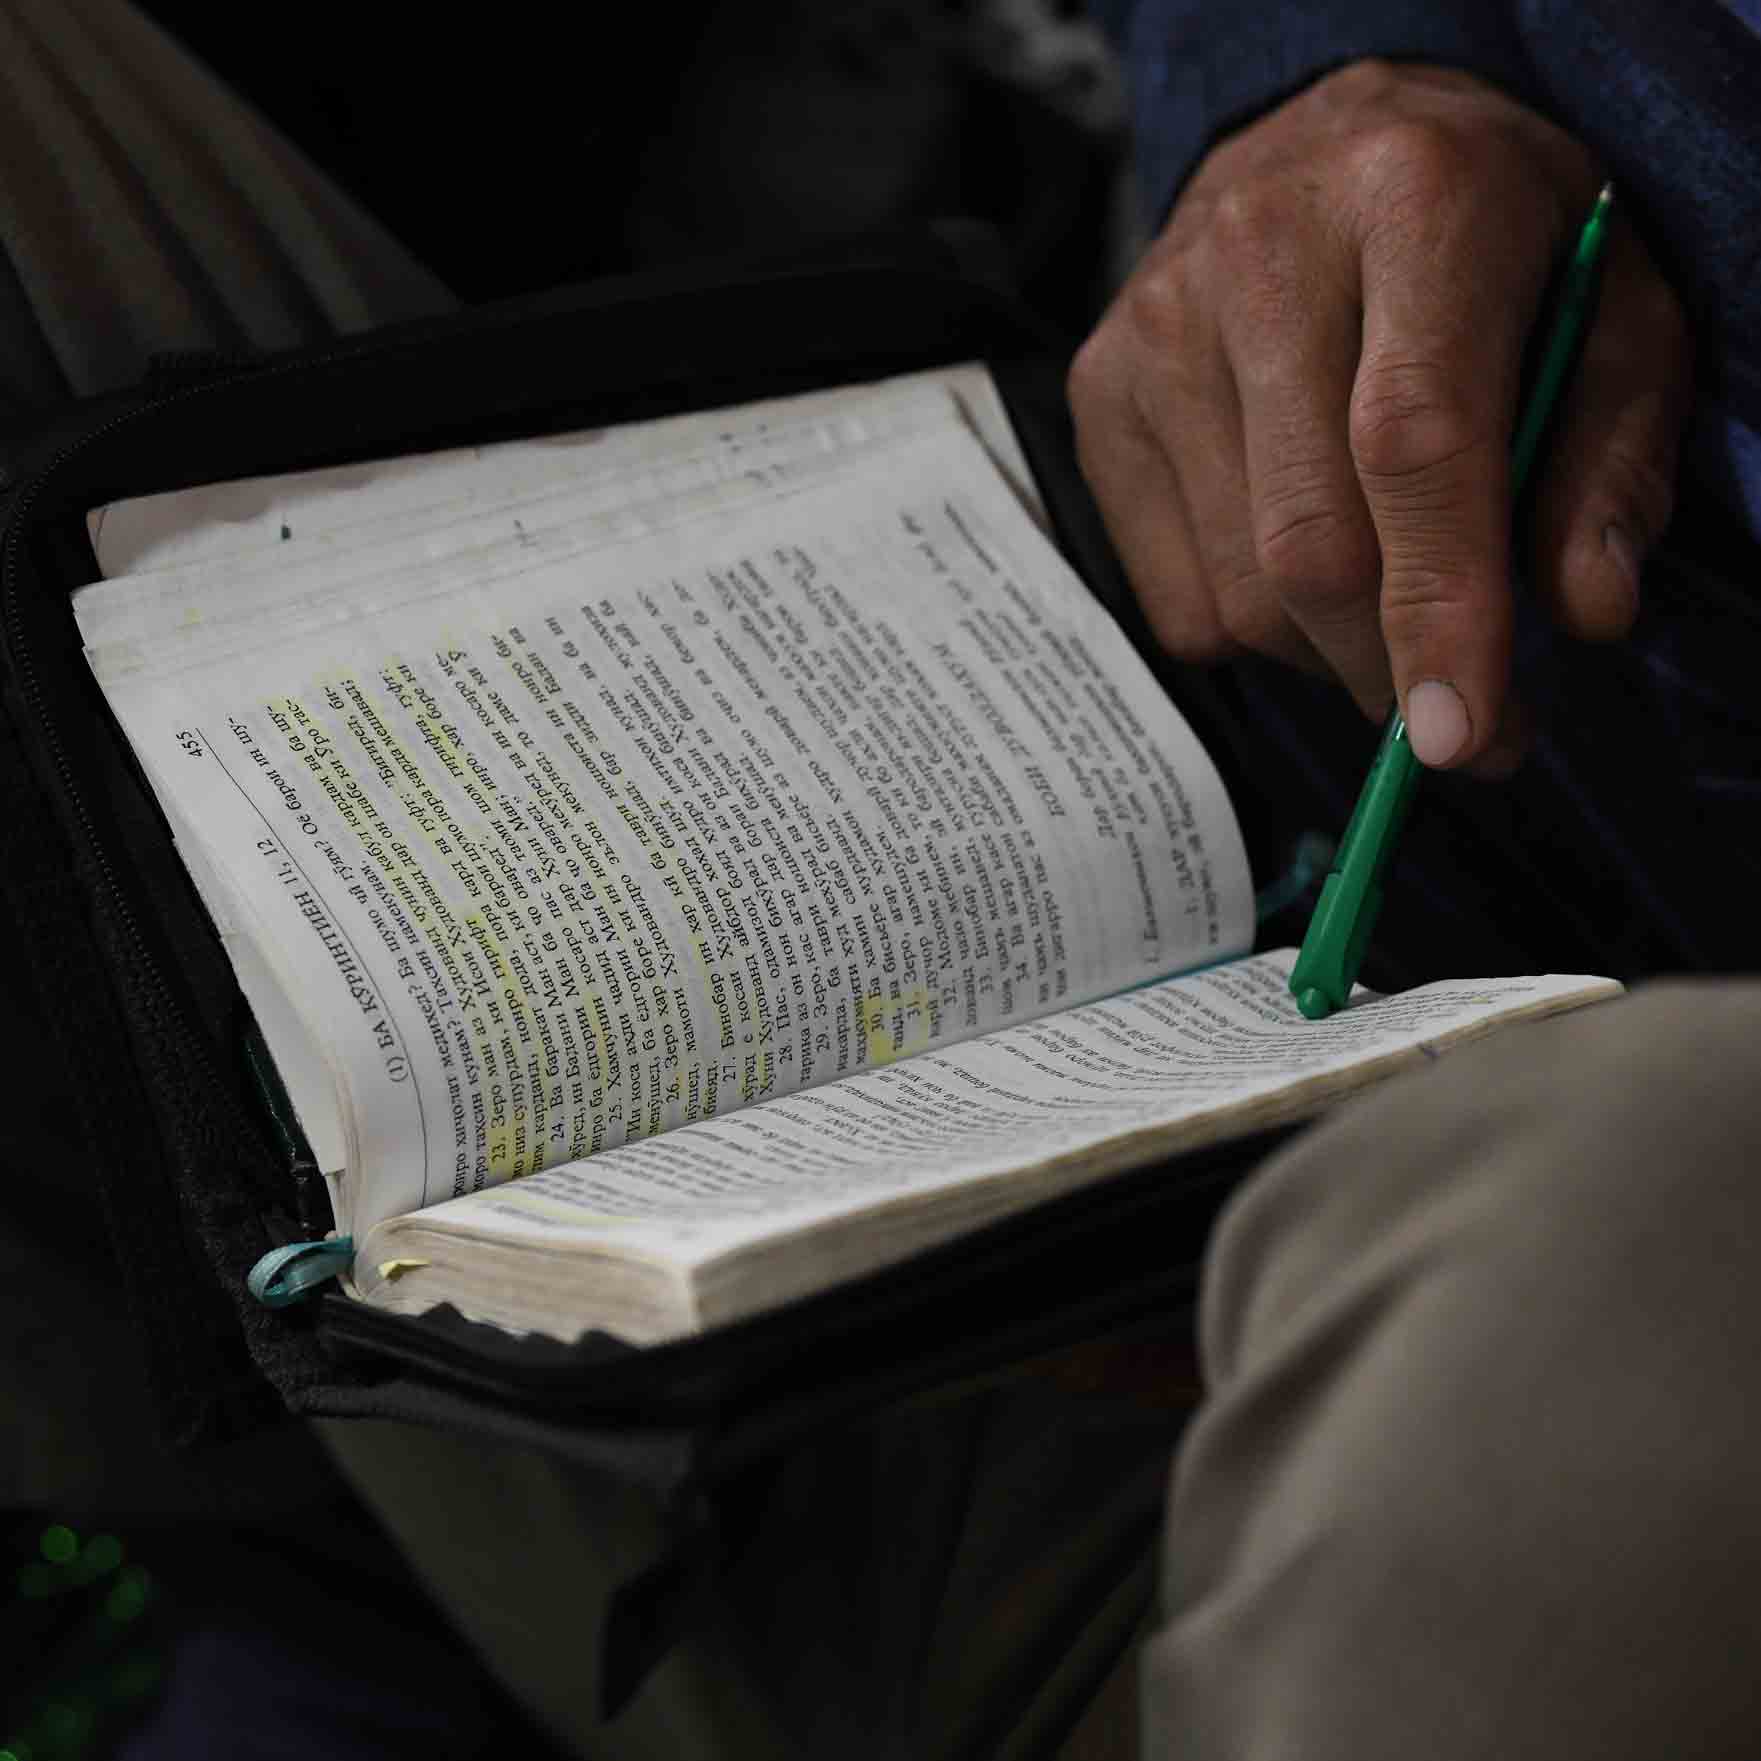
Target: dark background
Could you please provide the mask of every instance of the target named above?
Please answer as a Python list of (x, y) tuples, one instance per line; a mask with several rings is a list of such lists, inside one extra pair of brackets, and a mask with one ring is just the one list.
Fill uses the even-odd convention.
[(1108, 281), (1123, 134), (1118, 77), (1074, 0), (746, 0), (596, 7), (385, 8), (339, 0), (215, 9), (203, 0), (154, 0), (145, 6), (382, 220), (464, 300), (473, 302), (636, 267), (755, 250), (794, 250), (915, 218), (953, 214), (986, 217), (1000, 230), (1019, 289), (1046, 315), (1084, 329)]

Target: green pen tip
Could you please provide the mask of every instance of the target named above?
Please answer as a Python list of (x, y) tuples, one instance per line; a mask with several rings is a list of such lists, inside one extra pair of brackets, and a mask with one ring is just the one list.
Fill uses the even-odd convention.
[(1303, 1016), (1310, 1020), (1321, 1020), (1326, 1018), (1333, 1012), (1331, 1003), (1325, 994), (1317, 987), (1309, 987), (1300, 992), (1296, 999), (1298, 1008)]

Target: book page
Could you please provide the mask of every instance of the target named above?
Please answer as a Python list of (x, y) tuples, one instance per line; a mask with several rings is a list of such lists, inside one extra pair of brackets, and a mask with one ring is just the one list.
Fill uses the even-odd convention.
[(351, 1154), (341, 1206), (352, 1228), (914, 1054), (1242, 950), (1252, 934), (1252, 892), (1241, 839), (1214, 768), (1114, 624), (1043, 538), (951, 408), (946, 426), (808, 478), (723, 485), (683, 520), (579, 551), (511, 539), (405, 568), (403, 590), (368, 614), (330, 605), (316, 622), (162, 634), (148, 664), (94, 665), (156, 787), (201, 842), (317, 1039), (341, 1069)]
[(91, 584), (75, 594), (76, 615), (101, 679), (133, 671), (178, 668), (256, 645), (266, 618), (283, 632), (351, 620), (456, 589), (462, 579), (486, 580), (616, 545), (849, 468), (862, 455), (948, 426), (951, 408), (944, 392), (922, 389), (875, 397), (824, 421), (770, 427), (753, 437), (712, 443), (701, 450), (578, 477), (505, 503), (463, 497), (459, 507), (371, 519), (328, 535)]
[(726, 477), (801, 448), (830, 426), (856, 421), (870, 434), (889, 419), (889, 406), (925, 392), (954, 399), (991, 457), (1034, 518), (1045, 523), (1037, 492), (992, 378), (975, 363), (904, 375), (876, 384), (834, 388), (740, 406), (538, 438), (233, 481), (130, 499), (90, 510), (87, 529), (103, 576), (132, 576), (130, 586), (111, 597), (120, 606), (139, 602), (143, 574), (225, 561), (243, 565), (290, 544), (315, 546), (336, 555), (391, 533), (429, 530), (460, 518), (596, 483), (626, 482), (637, 499), (682, 488), (680, 461), (691, 460), (700, 482), (708, 473)]
[[(367, 1295), (380, 1285), (379, 1260), (420, 1251), (423, 1231), (450, 1230), (557, 1251), (599, 1243), (621, 1254), (699, 1267), (860, 1215), (860, 1230), (845, 1230), (792, 1269), (777, 1255), (767, 1261), (766, 1294), (774, 1301), (897, 1256), (950, 1230), (913, 1222), (926, 1199), (955, 1197), (965, 1225), (1196, 1141), (1306, 1115), (1341, 1094), (1516, 1017), (1542, 1015), (1620, 993), (1612, 981), (1565, 977), (1439, 983), (1387, 998), (1360, 991), (1352, 1007), (1320, 1023), (1303, 1019), (1287, 989), (1296, 950), (1285, 949), (1174, 979), (1028, 1023), (824, 1089), (791, 1096), (645, 1144), (395, 1222), (362, 1244), (356, 1272)], [(420, 1297), (419, 1276), (403, 1298)]]

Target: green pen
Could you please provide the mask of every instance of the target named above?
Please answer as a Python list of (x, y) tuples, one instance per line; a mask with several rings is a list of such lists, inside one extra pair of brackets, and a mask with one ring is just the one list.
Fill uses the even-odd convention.
[[(1412, 751), (1398, 706), (1390, 714), (1378, 750), (1314, 912), (1288, 984), (1304, 1017), (1319, 1021), (1347, 1003), (1383, 900), (1382, 882), (1423, 767)], [(1612, 184), (1605, 184), (1581, 233), (1562, 282), (1553, 323), (1511, 448), (1512, 503), (1523, 492), (1543, 433), (1568, 374), (1592, 309), (1613, 199)]]

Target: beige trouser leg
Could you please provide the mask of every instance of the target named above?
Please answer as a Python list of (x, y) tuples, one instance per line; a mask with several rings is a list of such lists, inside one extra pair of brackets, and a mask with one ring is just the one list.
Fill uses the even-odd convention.
[(1346, 1112), (1260, 1171), (1227, 1213), (1209, 1263), (1202, 1340), (1212, 1398), (1183, 1445), (1173, 1480), (1159, 1628), (1142, 1658), (1143, 1755), (1217, 1761), (1753, 1756), (1761, 1743), (1761, 984), (1667, 985), (1464, 1052)]
[(286, 346), (394, 319), (446, 310), (452, 298), (395, 240), (151, 21), (118, 0), (0, 0), (0, 443), (65, 398), (130, 383), (153, 353), (171, 350)]

